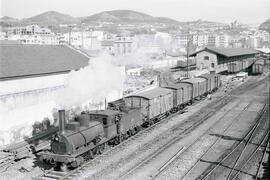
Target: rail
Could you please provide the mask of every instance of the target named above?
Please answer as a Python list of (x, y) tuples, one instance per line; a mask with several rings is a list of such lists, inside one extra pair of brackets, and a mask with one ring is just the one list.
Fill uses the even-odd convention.
[[(183, 179), (198, 165), (203, 156), (207, 154), (212, 148), (214, 146), (219, 142), (220, 139), (221, 141), (221, 137), (218, 137), (214, 142), (207, 150), (207, 151), (200, 156), (200, 157), (195, 163), (192, 168), (187, 171), (181, 179)], [(242, 112), (247, 110), (248, 108), (251, 104), (250, 102), (249, 104), (247, 104), (244, 108), (234, 119), (226, 128), (223, 132), (223, 133), (227, 131), (230, 127), (232, 127), (237, 120), (239, 120), (239, 116), (240, 117)], [(193, 144), (197, 142), (196, 140)]]
[(220, 160), (218, 164), (216, 164), (214, 168), (213, 168), (206, 174), (202, 177), (202, 180), (204, 180), (216, 170), (233, 152), (235, 152), (238, 147), (240, 147), (240, 145), (244, 142), (246, 138), (250, 139), (249, 137), (253, 135), (253, 133), (257, 127), (258, 127), (260, 123), (262, 118), (261, 118), (265, 111), (266, 111), (267, 107), (267, 105), (265, 105), (261, 111), (258, 117), (257, 116), (257, 121), (254, 125), (247, 133), (242, 139), (240, 143), (230, 151), (230, 153), (225, 156), (225, 157)]

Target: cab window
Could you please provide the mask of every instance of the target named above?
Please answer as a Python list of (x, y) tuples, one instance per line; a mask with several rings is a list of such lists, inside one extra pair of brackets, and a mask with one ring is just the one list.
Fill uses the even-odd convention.
[(103, 125), (107, 125), (107, 119), (106, 118), (102, 118)]

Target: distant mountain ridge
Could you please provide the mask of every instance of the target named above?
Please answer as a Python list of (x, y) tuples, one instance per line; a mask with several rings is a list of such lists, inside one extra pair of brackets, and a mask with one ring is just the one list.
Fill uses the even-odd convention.
[[(61, 24), (80, 24), (82, 23), (89, 24), (97, 22), (102, 22), (125, 23), (160, 23), (176, 25), (185, 24), (188, 22), (180, 22), (176, 20), (170, 18), (164, 17), (154, 17), (150, 15), (143, 13), (131, 10), (113, 10), (111, 11), (104, 11), (99, 13), (84, 17), (74, 17), (70, 15), (61, 13), (54, 11), (50, 11), (46, 12), (33, 16), (29, 18), (25, 18), (20, 20), (9, 17), (2, 17), (0, 20), (0, 25), (16, 25), (20, 24), (21, 25), (36, 24), (46, 26), (57, 26)], [(214, 21), (210, 23), (215, 23)]]
[(153, 21), (155, 18), (149, 15), (142, 13), (134, 11), (128, 10), (115, 10), (113, 11), (106, 11), (96, 14), (89, 16), (84, 19), (83, 18), (83, 22), (94, 21), (99, 21), (108, 20), (114, 22), (123, 22), (136, 21), (140, 22), (147, 21)]
[(50, 11), (43, 13), (29, 18), (23, 19), (21, 20), (23, 24), (33, 24), (50, 25), (69, 24), (77, 23), (81, 22), (76, 18), (69, 15), (60, 13), (55, 11)]
[(260, 30), (264, 30), (270, 33), (270, 19), (267, 20), (261, 24), (260, 24), (259, 28)]

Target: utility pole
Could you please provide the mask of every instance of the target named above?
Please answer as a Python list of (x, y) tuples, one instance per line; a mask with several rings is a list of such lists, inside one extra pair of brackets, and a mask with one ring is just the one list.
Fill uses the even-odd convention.
[(81, 48), (85, 47), (84, 46), (84, 36), (83, 35), (84, 31), (83, 24), (81, 26)]
[(189, 38), (187, 44), (187, 50), (186, 48), (187, 54), (187, 79), (189, 76), (189, 48), (191, 40), (189, 36)]
[(69, 29), (69, 45), (71, 45), (71, 28), (72, 28), (70, 24)]

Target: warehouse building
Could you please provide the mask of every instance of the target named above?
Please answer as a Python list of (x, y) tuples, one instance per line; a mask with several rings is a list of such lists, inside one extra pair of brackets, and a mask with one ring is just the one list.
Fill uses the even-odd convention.
[(247, 59), (251, 59), (255, 57), (255, 55), (259, 53), (259, 52), (253, 49), (241, 48), (222, 48), (206, 47), (203, 49), (198, 51), (191, 54), (190, 55), (191, 57), (195, 57), (196, 61), (196, 67), (198, 70), (202, 70), (206, 69), (210, 71), (216, 71), (217, 73), (221, 72), (226, 71), (228, 70), (228, 66), (230, 63), (237, 62), (243, 62), (247, 60)]
[(24, 106), (34, 104), (51, 98), (56, 90), (61, 89), (65, 81), (67, 74), (72, 70), (77, 70), (88, 65), (89, 57), (86, 55), (66, 46), (44, 45), (33, 45), (11, 44), (0, 44), (0, 63), (1, 67), (0, 76), (0, 84), (1, 88), (0, 93), (0, 104), (7, 104), (13, 108), (17, 108), (17, 106)]

